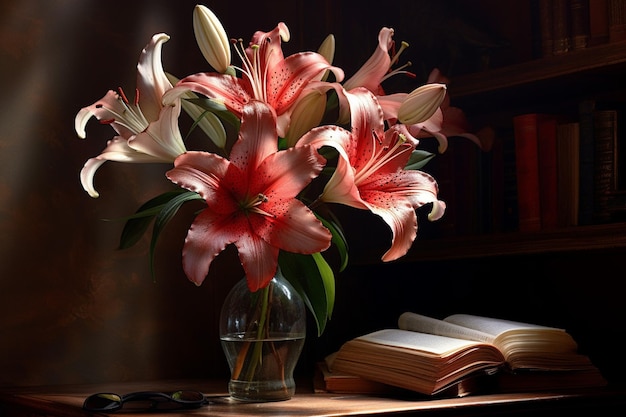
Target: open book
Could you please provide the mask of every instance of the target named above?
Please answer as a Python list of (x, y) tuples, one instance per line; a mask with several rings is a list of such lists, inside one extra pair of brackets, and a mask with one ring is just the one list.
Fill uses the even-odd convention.
[(549, 389), (601, 386), (607, 383), (587, 356), (578, 353), (576, 341), (565, 330), (556, 328), (492, 318), (461, 314), (453, 315), (441, 320), (412, 313), (403, 313), (398, 320), (398, 329), (384, 329), (347, 341), (333, 357), (329, 371), (349, 374), (429, 395), (436, 394), (465, 379), (479, 375), (492, 374), (502, 390), (516, 390)]

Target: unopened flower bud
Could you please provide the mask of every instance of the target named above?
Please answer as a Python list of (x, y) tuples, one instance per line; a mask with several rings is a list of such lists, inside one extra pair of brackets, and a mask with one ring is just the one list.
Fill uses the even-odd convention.
[(437, 110), (445, 98), (446, 92), (446, 88), (445, 84), (431, 83), (419, 87), (411, 92), (400, 106), (398, 113), (398, 119), (402, 124), (411, 125), (423, 122), (429, 119)]
[(318, 126), (323, 117), (326, 106), (326, 95), (316, 90), (314, 90), (299, 99), (292, 113), (290, 125), (285, 137), (288, 147), (293, 147), (301, 136), (314, 127)]
[(335, 39), (333, 34), (329, 34), (324, 40), (318, 49), (318, 53), (324, 57), (331, 65), (334, 59), (335, 49)]
[(199, 47), (203, 55), (209, 64), (217, 71), (221, 73), (226, 72), (230, 65), (231, 61), (230, 41), (220, 21), (211, 10), (202, 5), (196, 5), (193, 14), (193, 25), (195, 37)]

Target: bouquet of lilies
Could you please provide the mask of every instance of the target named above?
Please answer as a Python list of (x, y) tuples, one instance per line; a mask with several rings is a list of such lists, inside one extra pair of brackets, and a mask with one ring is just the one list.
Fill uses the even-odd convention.
[[(270, 32), (256, 32), (248, 45), (229, 39), (221, 23), (210, 9), (198, 4), (193, 11), (193, 25), (197, 42), (212, 71), (177, 78), (165, 72), (161, 62), (162, 47), (170, 37), (163, 33), (154, 35), (139, 57), (136, 94), (132, 101), (120, 90), (107, 92), (103, 98), (79, 111), (74, 124), (79, 137), (85, 138), (87, 122), (92, 116), (116, 130), (103, 152), (87, 161), (80, 175), (83, 188), (93, 197), (98, 197), (93, 181), (97, 169), (106, 161), (173, 164), (165, 174), (178, 188), (149, 200), (126, 220), (121, 244), (124, 248), (137, 242), (153, 221), (150, 265), (159, 233), (185, 202), (199, 200), (206, 204), (191, 223), (183, 248), (183, 269), (190, 280), (199, 286), (205, 280), (212, 262), (230, 243), (235, 245), (251, 292), (266, 287), (279, 267), (303, 297), (317, 324), (321, 334), (334, 306), (334, 275), (326, 254), (331, 245), (336, 248), (339, 270), (346, 267), (348, 250), (340, 223), (332, 214), (333, 203), (370, 211), (380, 217), (391, 228), (391, 245), (381, 260), (389, 262), (405, 255), (417, 235), (417, 208), (431, 203), (430, 220), (440, 219), (446, 204), (438, 199), (437, 182), (421, 169), (434, 154), (416, 149), (420, 137), (437, 137), (439, 152), (445, 151), (448, 136), (465, 134), (458, 121), (462, 113), (449, 106), (445, 82), (435, 70), (428, 83), (408, 92), (386, 94), (380, 84), (393, 74), (410, 74), (403, 65), (394, 68), (406, 43), (396, 51), (392, 28), (381, 28), (373, 56), (353, 75), (345, 81), (344, 70), (332, 65), (335, 38), (328, 36), (317, 52), (301, 52), (285, 57), (281, 46), (291, 35), (283, 22)], [(208, 150), (187, 150), (180, 126), (181, 109), (191, 117), (189, 130), (200, 131), (210, 139)], [(240, 64), (230, 62), (233, 50)]]

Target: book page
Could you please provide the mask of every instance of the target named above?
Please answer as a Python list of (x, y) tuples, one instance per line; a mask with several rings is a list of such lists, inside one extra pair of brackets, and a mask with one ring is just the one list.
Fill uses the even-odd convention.
[(477, 316), (465, 314), (454, 314), (444, 319), (444, 321), (477, 330), (491, 335), (495, 337), (507, 331), (513, 330), (530, 329), (538, 330), (542, 329), (547, 330), (554, 330), (563, 331), (565, 330), (550, 327), (526, 323), (500, 319)]
[(437, 355), (443, 355), (447, 353), (456, 351), (463, 348), (478, 344), (473, 341), (447, 337), (398, 329), (386, 329), (367, 334), (356, 339), (380, 344), (417, 350)]
[(477, 341), (488, 343), (492, 343), (494, 339), (493, 335), (467, 327), (445, 321), (409, 312), (405, 312), (399, 317), (398, 324), (399, 328), (401, 329), (444, 336)]

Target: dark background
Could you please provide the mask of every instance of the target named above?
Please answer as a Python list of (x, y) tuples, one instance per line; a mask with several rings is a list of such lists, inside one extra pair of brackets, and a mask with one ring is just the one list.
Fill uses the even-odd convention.
[[(131, 213), (143, 202), (171, 186), (163, 175), (168, 166), (105, 163), (94, 179), (101, 198), (91, 199), (81, 188), (78, 175), (85, 160), (100, 153), (113, 130), (90, 122), (87, 141), (78, 140), (73, 128), (76, 111), (102, 97), (108, 89), (134, 90), (138, 54), (154, 33), (167, 32), (172, 39), (163, 46), (164, 69), (179, 76), (209, 69), (196, 46), (191, 21), (195, 1), (1, 0), (0, 5), (0, 335), (0, 385), (36, 385), (172, 378), (227, 377), (226, 363), (219, 344), (217, 326), (220, 303), (231, 286), (243, 276), (233, 249), (225, 252), (213, 263), (209, 278), (198, 288), (185, 279), (180, 263), (180, 252), (191, 212), (186, 212), (168, 228), (158, 248), (156, 283), (150, 277), (147, 258), (148, 240), (124, 252), (116, 249), (123, 222), (101, 220), (119, 218)], [(375, 258), (352, 265), (337, 278), (337, 308), (326, 333), (320, 339), (311, 331), (297, 371), (307, 375), (315, 362), (354, 335), (392, 325), (401, 311), (410, 310), (440, 317), (457, 312), (471, 312), (562, 326), (571, 331), (608, 377), (616, 376), (625, 366), (610, 362), (622, 352), (614, 340), (624, 336), (623, 277), (623, 251), (610, 251), (421, 262), (381, 265)], [(270, 31), (280, 20), (288, 23), (293, 39), (284, 46), (285, 54), (316, 49), (328, 33), (335, 33), (337, 43), (335, 64), (344, 68), (349, 77), (369, 56), (376, 45), (380, 26), (394, 26), (397, 41), (407, 40), (411, 45), (404, 59), (412, 61), (418, 79), (405, 82), (404, 89), (418, 86), (436, 65), (453, 75), (532, 58), (532, 43), (514, 41), (528, 35), (527, 30), (490, 16), (507, 8), (512, 20), (528, 12), (528, 2), (411, 1), (355, 2), (329, 1), (206, 2), (222, 21), (229, 35), (247, 40), (255, 30)], [(354, 217), (346, 226), (353, 246), (389, 237), (378, 219), (363, 215)]]

